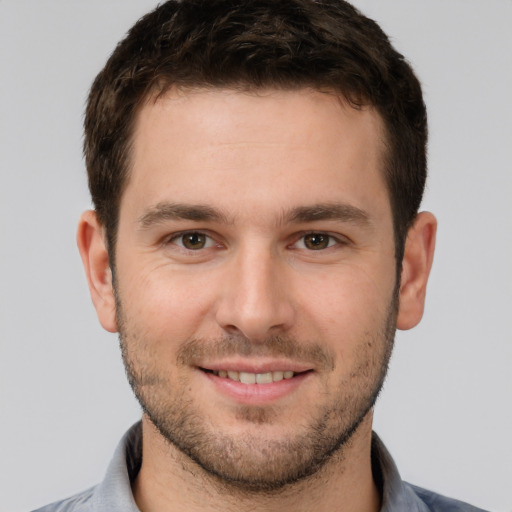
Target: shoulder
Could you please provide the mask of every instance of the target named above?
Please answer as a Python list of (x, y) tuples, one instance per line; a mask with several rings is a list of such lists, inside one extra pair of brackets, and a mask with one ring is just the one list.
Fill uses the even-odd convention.
[(94, 487), (63, 500), (49, 504), (32, 512), (93, 512), (92, 501), (92, 497), (94, 493), (95, 487)]
[(473, 506), (467, 503), (444, 496), (408, 483), (403, 483), (426, 505), (428, 512), (485, 512), (484, 510)]
[(38, 509), (32, 512), (138, 512), (131, 490), (131, 481), (137, 473), (141, 465), (142, 455), (141, 427), (139, 422), (130, 428), (118, 445), (103, 480), (99, 484), (69, 498), (50, 504)]

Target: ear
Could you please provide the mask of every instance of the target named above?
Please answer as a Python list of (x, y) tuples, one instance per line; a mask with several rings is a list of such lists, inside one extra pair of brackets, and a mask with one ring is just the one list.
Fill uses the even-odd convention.
[(434, 255), (437, 222), (434, 216), (428, 212), (422, 212), (417, 215), (413, 225), (409, 230), (406, 241), (402, 268), (399, 298), (399, 308), (397, 320), (397, 328), (403, 330), (410, 329), (418, 324), (423, 315), (427, 283)]
[(100, 223), (94, 211), (87, 211), (82, 214), (78, 225), (77, 236), (77, 242), (87, 279), (91, 297), (101, 325), (109, 332), (117, 332), (116, 310), (112, 277), (105, 237), (104, 228)]

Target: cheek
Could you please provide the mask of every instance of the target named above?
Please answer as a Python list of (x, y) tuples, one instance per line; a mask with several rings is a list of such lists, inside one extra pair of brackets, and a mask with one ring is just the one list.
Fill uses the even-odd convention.
[(138, 332), (146, 332), (152, 339), (153, 343), (168, 343), (172, 341), (179, 342), (196, 335), (198, 330), (207, 317), (215, 299), (214, 294), (215, 286), (212, 279), (197, 272), (191, 272), (186, 269), (176, 269), (164, 264), (160, 266), (142, 266), (124, 274), (125, 278), (121, 286), (120, 295), (123, 302), (123, 311), (128, 325), (132, 325)]
[(331, 339), (334, 344), (345, 347), (356, 344), (366, 336), (380, 330), (387, 317), (392, 298), (394, 287), (394, 277), (389, 277), (382, 273), (381, 280), (376, 279), (375, 273), (370, 273), (360, 268), (352, 267), (350, 273), (346, 268), (344, 272), (332, 272), (320, 280), (316, 280), (315, 285), (306, 282), (304, 288), (307, 292), (302, 294), (301, 305), (304, 315), (314, 326), (315, 331), (326, 340)]

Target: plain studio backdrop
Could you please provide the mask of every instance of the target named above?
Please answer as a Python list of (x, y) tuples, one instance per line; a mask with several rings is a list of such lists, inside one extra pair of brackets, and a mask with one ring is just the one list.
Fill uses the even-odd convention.
[[(75, 243), (75, 229), (79, 214), (90, 206), (81, 151), (83, 107), (89, 86), (120, 38), (139, 17), (157, 4), (151, 0), (0, 0), (0, 512), (22, 512), (78, 492), (100, 481), (121, 434), (141, 415), (124, 376), (115, 336), (103, 331), (96, 320)], [(376, 410), (375, 428), (394, 456), (404, 479), (493, 511), (512, 512), (512, 333), (512, 170), (512, 2), (508, 0), (356, 0), (355, 5), (379, 23), (414, 66), (422, 82), (430, 117), (429, 182), (423, 208), (433, 211), (439, 219), (438, 243), (423, 322), (415, 330), (399, 333), (389, 376)]]

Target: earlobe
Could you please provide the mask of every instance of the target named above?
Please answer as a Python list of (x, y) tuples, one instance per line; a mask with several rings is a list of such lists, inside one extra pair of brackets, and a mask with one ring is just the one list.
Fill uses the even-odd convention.
[(100, 223), (95, 212), (90, 210), (83, 213), (78, 224), (77, 235), (77, 242), (87, 279), (92, 300), (101, 324), (108, 332), (117, 332), (116, 310), (112, 277), (104, 233), (104, 228)]
[(417, 215), (413, 225), (409, 230), (406, 241), (402, 268), (399, 298), (399, 308), (397, 320), (397, 328), (403, 330), (410, 329), (418, 324), (423, 315), (427, 283), (433, 261), (437, 224), (435, 216), (428, 212), (422, 212)]

